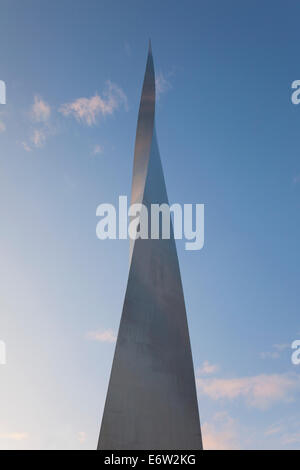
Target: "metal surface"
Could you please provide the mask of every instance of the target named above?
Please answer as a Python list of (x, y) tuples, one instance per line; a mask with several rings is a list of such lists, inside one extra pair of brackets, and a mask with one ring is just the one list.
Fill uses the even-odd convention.
[[(201, 434), (192, 358), (182, 285), (175, 243), (172, 232), (171, 239), (137, 239), (131, 246), (132, 256), (126, 293), (103, 416), (98, 446), (98, 450), (153, 450), (157, 449), (180, 450), (202, 449)], [(148, 56), (137, 127), (132, 190), (132, 202), (142, 202), (149, 208), (151, 203), (168, 203), (167, 194), (154, 126), (155, 104), (155, 79), (151, 47)]]

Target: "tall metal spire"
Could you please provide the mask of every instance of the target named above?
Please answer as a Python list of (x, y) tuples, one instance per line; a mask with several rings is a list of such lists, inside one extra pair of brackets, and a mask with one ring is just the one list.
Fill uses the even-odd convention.
[[(103, 450), (153, 450), (158, 449), (193, 450), (202, 448), (202, 443), (191, 348), (181, 279), (175, 242), (172, 229), (170, 239), (137, 239), (131, 246), (131, 261), (126, 292), (99, 438), (98, 449)], [(152, 204), (168, 203), (168, 199), (155, 131), (155, 79), (151, 45), (150, 43), (138, 118), (134, 159), (131, 203), (141, 202), (149, 209)]]
[[(143, 85), (139, 110), (136, 135), (134, 157), (131, 197), (131, 204), (138, 203), (142, 203), (147, 173), (150, 154), (153, 136), (155, 121), (155, 76), (152, 52), (151, 43), (149, 39), (149, 45), (147, 62)], [(134, 243), (134, 241), (130, 239), (130, 260), (131, 260)]]

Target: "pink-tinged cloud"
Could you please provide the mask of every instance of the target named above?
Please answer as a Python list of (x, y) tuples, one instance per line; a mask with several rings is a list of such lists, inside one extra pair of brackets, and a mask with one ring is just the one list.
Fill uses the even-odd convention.
[(99, 115), (105, 116), (107, 115), (111, 115), (119, 108), (123, 105), (126, 110), (128, 108), (126, 96), (122, 89), (112, 82), (108, 81), (102, 97), (97, 94), (89, 98), (81, 97), (70, 103), (63, 104), (59, 110), (64, 116), (71, 116), (75, 117), (77, 121), (82, 122), (90, 126), (96, 124)]
[(265, 374), (249, 377), (226, 379), (212, 379), (199, 377), (196, 379), (197, 387), (199, 392), (206, 395), (215, 400), (226, 399), (233, 400), (239, 398), (243, 398), (249, 406), (265, 409), (277, 402), (288, 402), (293, 400), (295, 392), (300, 390), (300, 375), (293, 373), (286, 374)]
[(2, 121), (0, 121), (0, 133), (3, 132), (5, 132), (6, 128), (6, 126), (4, 122)]
[(86, 334), (86, 338), (93, 341), (96, 341), (108, 343), (115, 343), (116, 341), (116, 336), (113, 330), (109, 329), (107, 330), (103, 330), (91, 331)]
[(32, 150), (30, 146), (29, 146), (27, 142), (24, 141), (23, 143), (22, 141), (22, 145), (24, 149), (26, 152), (30, 152)]
[(43, 100), (40, 97), (36, 96), (34, 98), (34, 104), (32, 105), (31, 112), (32, 117), (34, 121), (39, 122), (46, 122), (50, 118), (51, 110), (50, 106)]
[(34, 128), (32, 130), (28, 141), (21, 142), (25, 151), (29, 152), (35, 148), (39, 148), (43, 147), (47, 139), (51, 132), (50, 120), (51, 110), (50, 106), (41, 98), (36, 95), (34, 98), (34, 102), (31, 108), (29, 113), (31, 120), (34, 124)]
[(204, 450), (233, 450), (241, 448), (238, 441), (238, 429), (236, 421), (229, 416), (226, 412), (222, 412), (216, 414), (210, 422), (204, 422), (202, 426), (202, 432), (203, 446)]
[(40, 129), (34, 129), (31, 139), (32, 142), (35, 147), (39, 148), (43, 146), (45, 142), (46, 138), (46, 134), (44, 130)]
[(34, 128), (30, 137), (30, 143), (26, 142), (27, 141), (22, 142), (22, 145), (25, 151), (28, 152), (32, 151), (33, 148), (39, 148), (43, 147), (46, 141), (47, 135), (47, 130), (43, 129), (39, 129), (35, 129)]
[(204, 361), (202, 365), (197, 371), (197, 375), (208, 375), (213, 374), (217, 372), (219, 368), (218, 365), (210, 363), (209, 361)]

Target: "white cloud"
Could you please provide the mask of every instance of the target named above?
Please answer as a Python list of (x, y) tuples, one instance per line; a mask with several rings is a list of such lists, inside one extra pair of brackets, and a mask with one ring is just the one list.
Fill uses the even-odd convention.
[(6, 128), (6, 126), (4, 122), (2, 121), (0, 121), (0, 133), (5, 132)]
[(287, 373), (285, 374), (264, 374), (248, 377), (225, 379), (211, 379), (198, 377), (196, 381), (199, 392), (206, 395), (215, 400), (225, 399), (232, 400), (239, 398), (243, 398), (249, 406), (265, 409), (277, 402), (288, 402), (293, 400), (295, 392), (300, 390), (300, 375), (293, 373)]
[(197, 375), (208, 375), (213, 374), (218, 371), (219, 368), (218, 365), (209, 363), (209, 361), (204, 361), (202, 365), (197, 371)]
[(86, 338), (90, 340), (103, 342), (110, 343), (115, 343), (116, 341), (116, 336), (113, 330), (109, 329), (107, 330), (103, 330), (91, 331), (86, 334)]
[(101, 98), (101, 95), (96, 94), (90, 98), (84, 98), (86, 97), (79, 98), (70, 103), (63, 104), (59, 110), (64, 116), (71, 116), (75, 117), (77, 121), (82, 122), (90, 126), (95, 125), (98, 117), (100, 115), (104, 116), (112, 114), (123, 105), (126, 110), (128, 109), (127, 97), (126, 96), (122, 89), (115, 84), (107, 80), (106, 87)]
[(171, 84), (168, 80), (163, 74), (162, 72), (159, 72), (156, 77), (155, 83), (156, 87), (156, 91), (157, 99), (159, 99), (162, 94), (168, 91), (172, 88)]

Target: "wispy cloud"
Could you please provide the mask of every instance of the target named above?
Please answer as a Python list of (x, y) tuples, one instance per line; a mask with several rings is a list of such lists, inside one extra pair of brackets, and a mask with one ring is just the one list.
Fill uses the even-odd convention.
[(49, 104), (36, 94), (34, 97), (34, 102), (30, 109), (29, 115), (31, 120), (33, 124), (33, 128), (31, 130), (30, 135), (28, 140), (21, 143), (25, 151), (30, 152), (34, 148), (39, 148), (43, 147), (45, 143), (47, 138), (53, 131), (51, 126), (49, 122), (51, 114), (51, 109)]
[(115, 343), (116, 341), (116, 335), (113, 330), (109, 329), (105, 330), (101, 330), (91, 331), (86, 334), (86, 338), (93, 341), (96, 341), (108, 343)]
[(272, 426), (270, 427), (266, 430), (264, 434), (267, 436), (269, 436), (280, 433), (281, 431), (282, 433), (282, 426)]
[(46, 138), (46, 134), (44, 130), (40, 129), (34, 129), (31, 140), (34, 146), (37, 147), (41, 147), (44, 145)]
[(202, 428), (203, 448), (206, 450), (226, 450), (239, 449), (237, 422), (226, 412), (219, 412), (214, 415), (213, 419), (209, 422), (203, 422)]
[(51, 109), (48, 103), (47, 103), (40, 97), (36, 95), (34, 97), (34, 102), (31, 109), (31, 115), (33, 120), (40, 123), (42, 122), (46, 122), (50, 119)]
[(224, 379), (214, 378), (214, 379), (198, 377), (196, 381), (199, 392), (206, 395), (215, 400), (225, 399), (232, 400), (239, 398), (243, 398), (249, 406), (265, 409), (277, 402), (288, 402), (293, 400), (295, 392), (300, 390), (300, 375), (293, 373), (287, 373), (285, 374), (263, 374), (255, 376), (238, 378)]
[(32, 149), (29, 144), (25, 141), (24, 140), (21, 144), (26, 152), (31, 152)]
[[(161, 95), (165, 93), (171, 89), (173, 87), (172, 86), (167, 77), (161, 72), (159, 72), (156, 77), (155, 83), (156, 87), (156, 91), (157, 99), (159, 99)], [(170, 75), (169, 73), (168, 76)]]
[(0, 439), (11, 440), (18, 441), (28, 439), (29, 435), (28, 433), (24, 432), (11, 432), (9, 433), (0, 433)]
[(34, 148), (38, 149), (43, 147), (50, 132), (50, 130), (45, 128), (34, 128), (32, 131), (28, 141), (26, 141), (22, 142), (22, 145), (25, 151), (29, 152)]
[[(81, 97), (72, 102), (62, 104), (56, 111), (60, 112), (63, 116), (73, 116), (77, 121), (82, 122), (89, 126), (96, 125), (99, 116), (103, 116), (112, 115), (121, 107), (128, 111), (128, 102), (127, 97), (121, 88), (111, 81), (107, 81), (102, 96), (96, 94), (90, 98)], [(50, 106), (43, 98), (36, 94), (33, 102), (28, 113), (31, 126), (29, 130), (27, 139), (21, 142), (21, 144), (26, 152), (30, 152), (35, 149), (39, 149), (43, 147), (50, 135), (56, 134), (57, 129), (53, 125), (53, 121), (55, 114)], [(102, 153), (102, 147), (96, 144), (92, 152), (95, 155)], [(0, 132), (5, 132), (5, 124), (0, 120)]]
[(0, 133), (5, 132), (6, 128), (6, 126), (4, 122), (2, 121), (0, 121)]
[(262, 352), (260, 353), (260, 357), (263, 359), (276, 359), (280, 357), (280, 355), (278, 351), (265, 351), (267, 352)]
[(208, 361), (204, 361), (202, 365), (197, 371), (197, 375), (208, 375), (213, 374), (218, 371), (219, 367), (218, 365), (214, 364), (212, 364)]
[(103, 152), (103, 147), (98, 144), (96, 144), (93, 149), (92, 154), (95, 155), (102, 154)]
[(107, 81), (103, 96), (96, 94), (90, 98), (84, 98), (86, 97), (79, 98), (70, 103), (63, 104), (58, 110), (65, 116), (73, 116), (77, 121), (82, 122), (89, 126), (95, 125), (99, 115), (105, 116), (107, 115), (111, 115), (122, 106), (127, 110), (128, 108), (128, 103), (126, 95), (120, 87), (110, 81)]
[(264, 435), (268, 438), (270, 437), (274, 443), (276, 443), (277, 448), (284, 446), (284, 448), (291, 446), (296, 449), (298, 447), (295, 445), (300, 443), (300, 417), (299, 413), (295, 412), (292, 415), (283, 417), (278, 421), (274, 423), (265, 430)]
[(276, 359), (280, 357), (281, 353), (285, 350), (290, 348), (290, 344), (284, 343), (280, 344), (275, 344), (271, 347), (273, 347), (273, 350), (271, 351), (261, 352), (260, 355), (262, 359)]
[(280, 344), (274, 344), (273, 347), (279, 351), (282, 351), (286, 349), (288, 349), (292, 346), (288, 343), (282, 343)]

